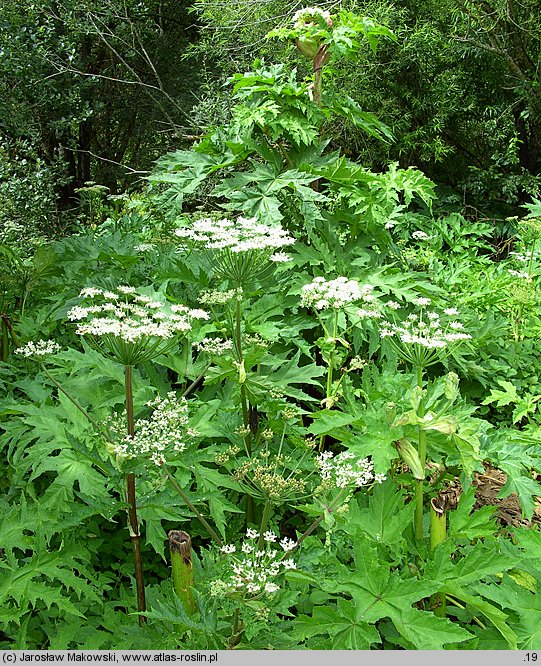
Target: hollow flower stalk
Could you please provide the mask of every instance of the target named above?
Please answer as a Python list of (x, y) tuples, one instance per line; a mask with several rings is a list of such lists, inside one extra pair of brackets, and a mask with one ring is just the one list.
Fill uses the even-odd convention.
[[(264, 532), (262, 541), (259, 532), (248, 528), (246, 535), (246, 539), (238, 549), (234, 544), (226, 544), (221, 548), (221, 552), (228, 557), (228, 569), (224, 578), (211, 582), (211, 593), (216, 596), (240, 596), (252, 599), (276, 593), (280, 588), (280, 577), (285, 571), (298, 568), (292, 558), (284, 559), (284, 555), (293, 549), (296, 545), (294, 541), (285, 538), (278, 542), (278, 536), (271, 531)], [(280, 545), (281, 551), (272, 546), (276, 543)]]
[(146, 295), (138, 293), (135, 288), (123, 285), (118, 287), (115, 291), (92, 287), (83, 289), (79, 295), (91, 304), (73, 306), (68, 313), (68, 319), (73, 322), (77, 322), (77, 334), (90, 337), (101, 350), (108, 353), (125, 365), (132, 365), (151, 358), (165, 351), (178, 335), (190, 331), (193, 319), (208, 319), (209, 315), (202, 309), (191, 309), (184, 305), (178, 304), (170, 305)]
[[(119, 441), (111, 446), (112, 452), (126, 459), (144, 458), (158, 466), (164, 465), (183, 451), (197, 433), (189, 427), (188, 408), (187, 401), (183, 398), (177, 398), (175, 392), (169, 392), (166, 398), (159, 397), (147, 403), (147, 406), (155, 408), (150, 419), (139, 419), (135, 421), (135, 432), (134, 436), (126, 435), (121, 435)], [(122, 432), (120, 422), (118, 426), (113, 420), (111, 430), (117, 435)]]

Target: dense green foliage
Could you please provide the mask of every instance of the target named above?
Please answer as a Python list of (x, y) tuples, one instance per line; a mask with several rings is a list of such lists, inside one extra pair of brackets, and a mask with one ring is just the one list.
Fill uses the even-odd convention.
[[(504, 79), (502, 59), (489, 59), (491, 38), (512, 56), (519, 47), (497, 4), (401, 3), (396, 13), (379, 3), (372, 20), (347, 11), (309, 13), (300, 24), (268, 25), (280, 4), (260, 4), (242, 30), (217, 32), (239, 8), (197, 4), (202, 29), (196, 50), (214, 73), (230, 74), (225, 94), (215, 97), (216, 79), (201, 86), (208, 91), (192, 114), (196, 144), (179, 146), (155, 130), (162, 121), (181, 127), (180, 79), (166, 40), (190, 22), (169, 3), (62, 4), (62, 16), (46, 2), (23, 9), (12, 3), (0, 9), (3, 24), (22, 40), (5, 43), (4, 88), (35, 40), (41, 58), (34, 72), (21, 65), (20, 86), (2, 114), (6, 156), (1, 195), (4, 218), (0, 302), (0, 511), (0, 647), (14, 649), (541, 649), (540, 419), (541, 199), (517, 207), (527, 192), (536, 193), (537, 162), (523, 163), (520, 131), (536, 134), (535, 94), (527, 86), (510, 89), (493, 104), (498, 114), (512, 98), (523, 100), (518, 117), (489, 132), (491, 115), (462, 123)], [(432, 177), (453, 162), (446, 186), (473, 182), (484, 197), (506, 183), (505, 198), (516, 214), (498, 224), (465, 216), (466, 210), (416, 166), (428, 166)], [(130, 163), (138, 171), (165, 150), (145, 179), (144, 189), (107, 200), (103, 186), (116, 193), (126, 186), (119, 172), (91, 160), (74, 174), (59, 145)], [(62, 238), (44, 240), (45, 227), (60, 224), (63, 186), (79, 196), (81, 222)], [(268, 34), (260, 59), (229, 73), (228, 49)], [(527, 60), (537, 58), (532, 6), (523, 2), (519, 17)], [(193, 569), (166, 548), (169, 530), (191, 537)], [(430, 81), (425, 94), (403, 75), (407, 62)], [(475, 88), (478, 52), (485, 50), (486, 90)], [(134, 94), (106, 102), (119, 77)], [(86, 122), (92, 126), (90, 145), (76, 149)], [(44, 97), (38, 122), (29, 94)], [(466, 152), (474, 147), (480, 161), (475, 175)], [(488, 502), (482, 489), (489, 480), (497, 486)], [(499, 195), (485, 201), (488, 211), (498, 210)], [(43, 147), (47, 135), (58, 141), (50, 154)]]

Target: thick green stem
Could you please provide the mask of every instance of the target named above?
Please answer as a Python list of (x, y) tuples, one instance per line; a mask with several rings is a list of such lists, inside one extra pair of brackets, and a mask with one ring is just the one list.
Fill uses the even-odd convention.
[[(430, 549), (433, 550), (446, 539), (446, 513), (445, 508), (441, 508), (435, 503), (433, 498), (430, 504)], [(434, 613), (437, 617), (446, 617), (446, 596), (444, 592), (434, 594), (432, 600), (435, 607)]]
[[(415, 485), (415, 538), (420, 541), (423, 537), (423, 520), (424, 498), (424, 480), (416, 480)], [(423, 472), (424, 472), (426, 463), (426, 433), (420, 426), (418, 429), (418, 454)], [(423, 385), (423, 367), (417, 367), (417, 386), (422, 389)], [(423, 418), (425, 414), (424, 400), (421, 398), (418, 410), (418, 417)]]
[(163, 464), (167, 477), (175, 490), (203, 525), (209, 535), (220, 547), (223, 546), (223, 542), (204, 517), (190, 500), (165, 465)]
[(322, 96), (322, 67), (316, 60), (314, 63), (314, 85), (313, 92), (314, 102), (319, 106), (321, 106)]
[[(144, 585), (143, 568), (136, 499), (135, 476), (133, 473), (127, 473), (126, 478), (128, 509), (128, 514), (130, 534), (134, 557), (134, 566), (137, 594), (137, 608), (139, 612), (144, 612), (146, 608), (145, 589)], [(129, 365), (125, 365), (125, 391), (127, 422), (127, 430), (130, 437), (134, 437), (135, 431), (133, 396), (133, 367)], [(139, 622), (140, 626), (145, 625), (146, 619), (143, 615), (139, 615)]]
[(243, 623), (240, 620), (240, 612), (239, 608), (236, 608), (233, 615), (232, 632), (231, 636), (228, 643), (228, 649), (234, 649), (238, 645), (241, 640), (244, 629)]
[[(252, 456), (252, 435), (250, 429), (250, 424), (247, 395), (245, 384), (242, 380), (240, 384), (241, 405), (244, 428), (248, 431), (245, 437), (246, 447), (248, 455)], [(241, 301), (237, 297), (236, 306), (235, 341), (236, 350), (239, 364), (241, 368), (244, 362), (242, 346), (242, 337), (241, 326), (242, 316)], [(254, 505), (252, 496), (247, 496), (246, 513), (246, 522), (249, 524), (254, 522)]]
[(260, 527), (260, 534), (258, 544), (258, 550), (264, 550), (264, 542), (265, 544), (264, 535), (271, 515), (272, 509), (272, 502), (267, 501), (264, 507)]
[[(338, 311), (335, 311), (333, 318), (332, 345), (329, 355), (327, 373), (326, 389), (325, 408), (329, 410), (332, 406), (333, 398), (333, 374), (334, 356), (338, 326)], [(320, 438), (319, 450), (322, 451), (324, 447), (326, 436), (322, 434)], [(325, 334), (327, 334), (325, 327), (324, 326)]]
[(168, 533), (172, 570), (172, 578), (175, 591), (187, 611), (191, 615), (198, 611), (198, 605), (192, 590), (194, 586), (194, 574), (192, 560), (191, 538), (187, 533), (182, 531), (173, 530)]

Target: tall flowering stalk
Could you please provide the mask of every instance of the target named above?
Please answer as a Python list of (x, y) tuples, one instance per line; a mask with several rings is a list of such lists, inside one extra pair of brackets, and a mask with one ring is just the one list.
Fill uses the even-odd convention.
[[(100, 351), (123, 365), (125, 370), (125, 396), (127, 437), (132, 441), (135, 437), (135, 425), (133, 395), (133, 367), (141, 362), (150, 360), (172, 348), (176, 343), (179, 335), (191, 330), (191, 319), (208, 319), (207, 313), (201, 310), (191, 310), (183, 305), (169, 305), (137, 291), (133, 286), (121, 285), (115, 290), (106, 290), (95, 287), (86, 287), (79, 295), (90, 304), (74, 306), (68, 313), (68, 319), (77, 323), (77, 333), (85, 337)], [(146, 606), (143, 567), (136, 496), (136, 484), (135, 473), (126, 473), (126, 491), (128, 503), (128, 525), (133, 549), (138, 611), (145, 612)], [(145, 615), (139, 615), (140, 625), (145, 623)]]
[[(425, 369), (442, 361), (449, 356), (458, 343), (472, 338), (464, 329), (464, 325), (455, 318), (459, 314), (457, 308), (447, 308), (441, 313), (426, 307), (431, 305), (430, 298), (420, 297), (413, 302), (419, 307), (417, 312), (409, 314), (403, 321), (388, 321), (380, 330), (381, 337), (385, 339), (397, 355), (413, 367), (416, 377), (416, 382), (420, 397), (417, 409), (418, 416), (422, 419), (426, 414), (423, 392), (424, 381), (423, 377)], [(414, 523), (416, 539), (421, 540), (423, 535), (424, 489), (427, 449), (426, 432), (419, 424), (418, 429), (418, 446), (417, 450), (421, 478), (415, 478), (415, 511)], [(395, 312), (400, 311), (400, 306), (392, 301), (386, 305)]]
[[(344, 313), (348, 308), (348, 313), (361, 318), (381, 316), (374, 303), (375, 299), (372, 285), (362, 285), (355, 280), (341, 277), (331, 280), (326, 280), (322, 277), (316, 277), (312, 282), (302, 287), (301, 298), (301, 305), (314, 311), (324, 332), (324, 338), (318, 341), (321, 348), (323, 357), (327, 365), (326, 395), (323, 401), (324, 407), (330, 410), (337, 400), (337, 393), (341, 380), (334, 384), (334, 374), (339, 358), (337, 346), (340, 345), (349, 351), (350, 346), (344, 337), (345, 333), (339, 334), (339, 320), (344, 318)], [(362, 303), (364, 307), (355, 309), (351, 306), (357, 303)]]
[[(181, 251), (192, 247), (201, 250), (205, 253), (217, 276), (227, 280), (234, 286), (236, 299), (233, 330), (233, 342), (236, 358), (243, 424), (246, 431), (246, 444), (248, 455), (251, 456), (253, 448), (249, 406), (245, 382), (247, 377), (242, 342), (242, 323), (243, 319), (242, 302), (243, 289), (255, 281), (263, 279), (271, 274), (276, 263), (287, 262), (290, 257), (282, 250), (296, 241), (278, 224), (266, 224), (255, 218), (238, 217), (236, 221), (227, 219), (215, 220), (208, 218), (194, 221), (190, 226), (177, 229), (175, 233), (182, 240)], [(247, 499), (246, 519), (249, 523), (253, 521), (253, 501), (250, 495)]]
[(350, 451), (345, 451), (336, 455), (329, 451), (323, 451), (317, 457), (315, 463), (318, 470), (321, 482), (314, 495), (321, 503), (323, 511), (291, 546), (291, 551), (296, 550), (300, 545), (324, 520), (329, 519), (342, 507), (347, 505), (348, 499), (355, 490), (362, 487), (368, 489), (377, 484), (383, 483), (386, 479), (385, 473), (374, 473), (373, 462), (365, 458), (360, 458)]

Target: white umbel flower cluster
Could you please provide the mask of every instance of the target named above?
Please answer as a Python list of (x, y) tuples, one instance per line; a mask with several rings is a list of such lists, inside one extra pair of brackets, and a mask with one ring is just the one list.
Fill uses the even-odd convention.
[(57, 343), (51, 340), (39, 340), (35, 342), (30, 341), (24, 345), (14, 350), (14, 354), (19, 354), (27, 358), (41, 359), (47, 356), (53, 355), (59, 352), (61, 348)]
[(373, 286), (366, 284), (362, 285), (354, 279), (349, 279), (345, 277), (339, 277), (333, 280), (326, 280), (322, 277), (316, 277), (312, 282), (302, 287), (301, 296), (301, 305), (305, 307), (311, 307), (317, 310), (335, 309), (339, 309), (348, 304), (360, 301), (367, 303), (372, 303), (376, 297), (372, 294)]
[(420, 306), (419, 312), (409, 314), (405, 320), (399, 323), (387, 323), (380, 331), (381, 337), (397, 338), (402, 343), (408, 345), (416, 345), (429, 349), (444, 349), (451, 343), (457, 342), (462, 340), (471, 339), (471, 335), (464, 332), (462, 323), (458, 321), (443, 321), (446, 317), (455, 316), (459, 312), (454, 308), (448, 308), (442, 313), (447, 316), (442, 319), (441, 314), (433, 310), (426, 310), (425, 306), (430, 304), (430, 298), (418, 298), (415, 303)]
[[(166, 398), (159, 397), (146, 405), (155, 408), (150, 419), (138, 419), (135, 423), (135, 436), (124, 435), (113, 447), (113, 453), (127, 459), (144, 458), (159, 466), (164, 464), (172, 457), (176, 456), (184, 451), (191, 438), (197, 434), (189, 426), (187, 401), (183, 398), (177, 398), (175, 392), (169, 392)], [(112, 430), (117, 434), (120, 424), (113, 424)]]
[[(190, 227), (176, 229), (175, 234), (179, 237), (201, 245), (206, 249), (217, 250), (223, 250), (227, 249), (235, 253), (251, 251), (273, 251), (293, 244), (295, 240), (278, 224), (272, 226), (260, 222), (255, 218), (248, 218), (240, 217), (235, 221), (227, 219), (215, 220), (208, 218), (195, 221)], [(278, 260), (284, 260), (280, 253)]]
[(366, 458), (358, 458), (352, 451), (345, 451), (335, 456), (331, 451), (324, 451), (316, 457), (315, 463), (318, 468), (322, 481), (324, 485), (330, 485), (340, 489), (357, 487), (361, 487), (375, 482), (382, 483), (386, 478), (384, 474), (374, 474), (373, 463)]
[[(260, 538), (259, 532), (249, 528), (246, 535), (247, 539), (238, 550), (235, 545), (223, 545), (220, 551), (224, 554), (230, 556), (230, 570), (219, 585), (210, 585), (215, 594), (238, 595), (252, 599), (277, 592), (281, 586), (275, 581), (287, 570), (296, 569), (296, 565), (293, 559), (282, 559), (282, 553), (271, 546), (279, 539), (273, 532), (267, 531), (263, 534), (264, 548), (260, 550), (255, 540)], [(281, 539), (280, 544), (284, 551), (293, 550), (289, 546), (289, 540)]]
[(217, 338), (210, 338), (206, 337), (200, 341), (193, 343), (193, 347), (198, 351), (207, 353), (213, 355), (220, 356), (233, 349), (233, 343), (231, 339), (224, 340)]
[(85, 288), (80, 293), (80, 297), (92, 300), (92, 304), (87, 306), (77, 305), (68, 311), (68, 320), (78, 323), (76, 331), (79, 335), (114, 338), (125, 343), (134, 344), (147, 340), (171, 339), (177, 334), (191, 330), (191, 319), (210, 319), (205, 311), (197, 309), (193, 310), (183, 305), (167, 305), (148, 296), (138, 293), (134, 287), (122, 285), (115, 291), (109, 291), (94, 287)]

